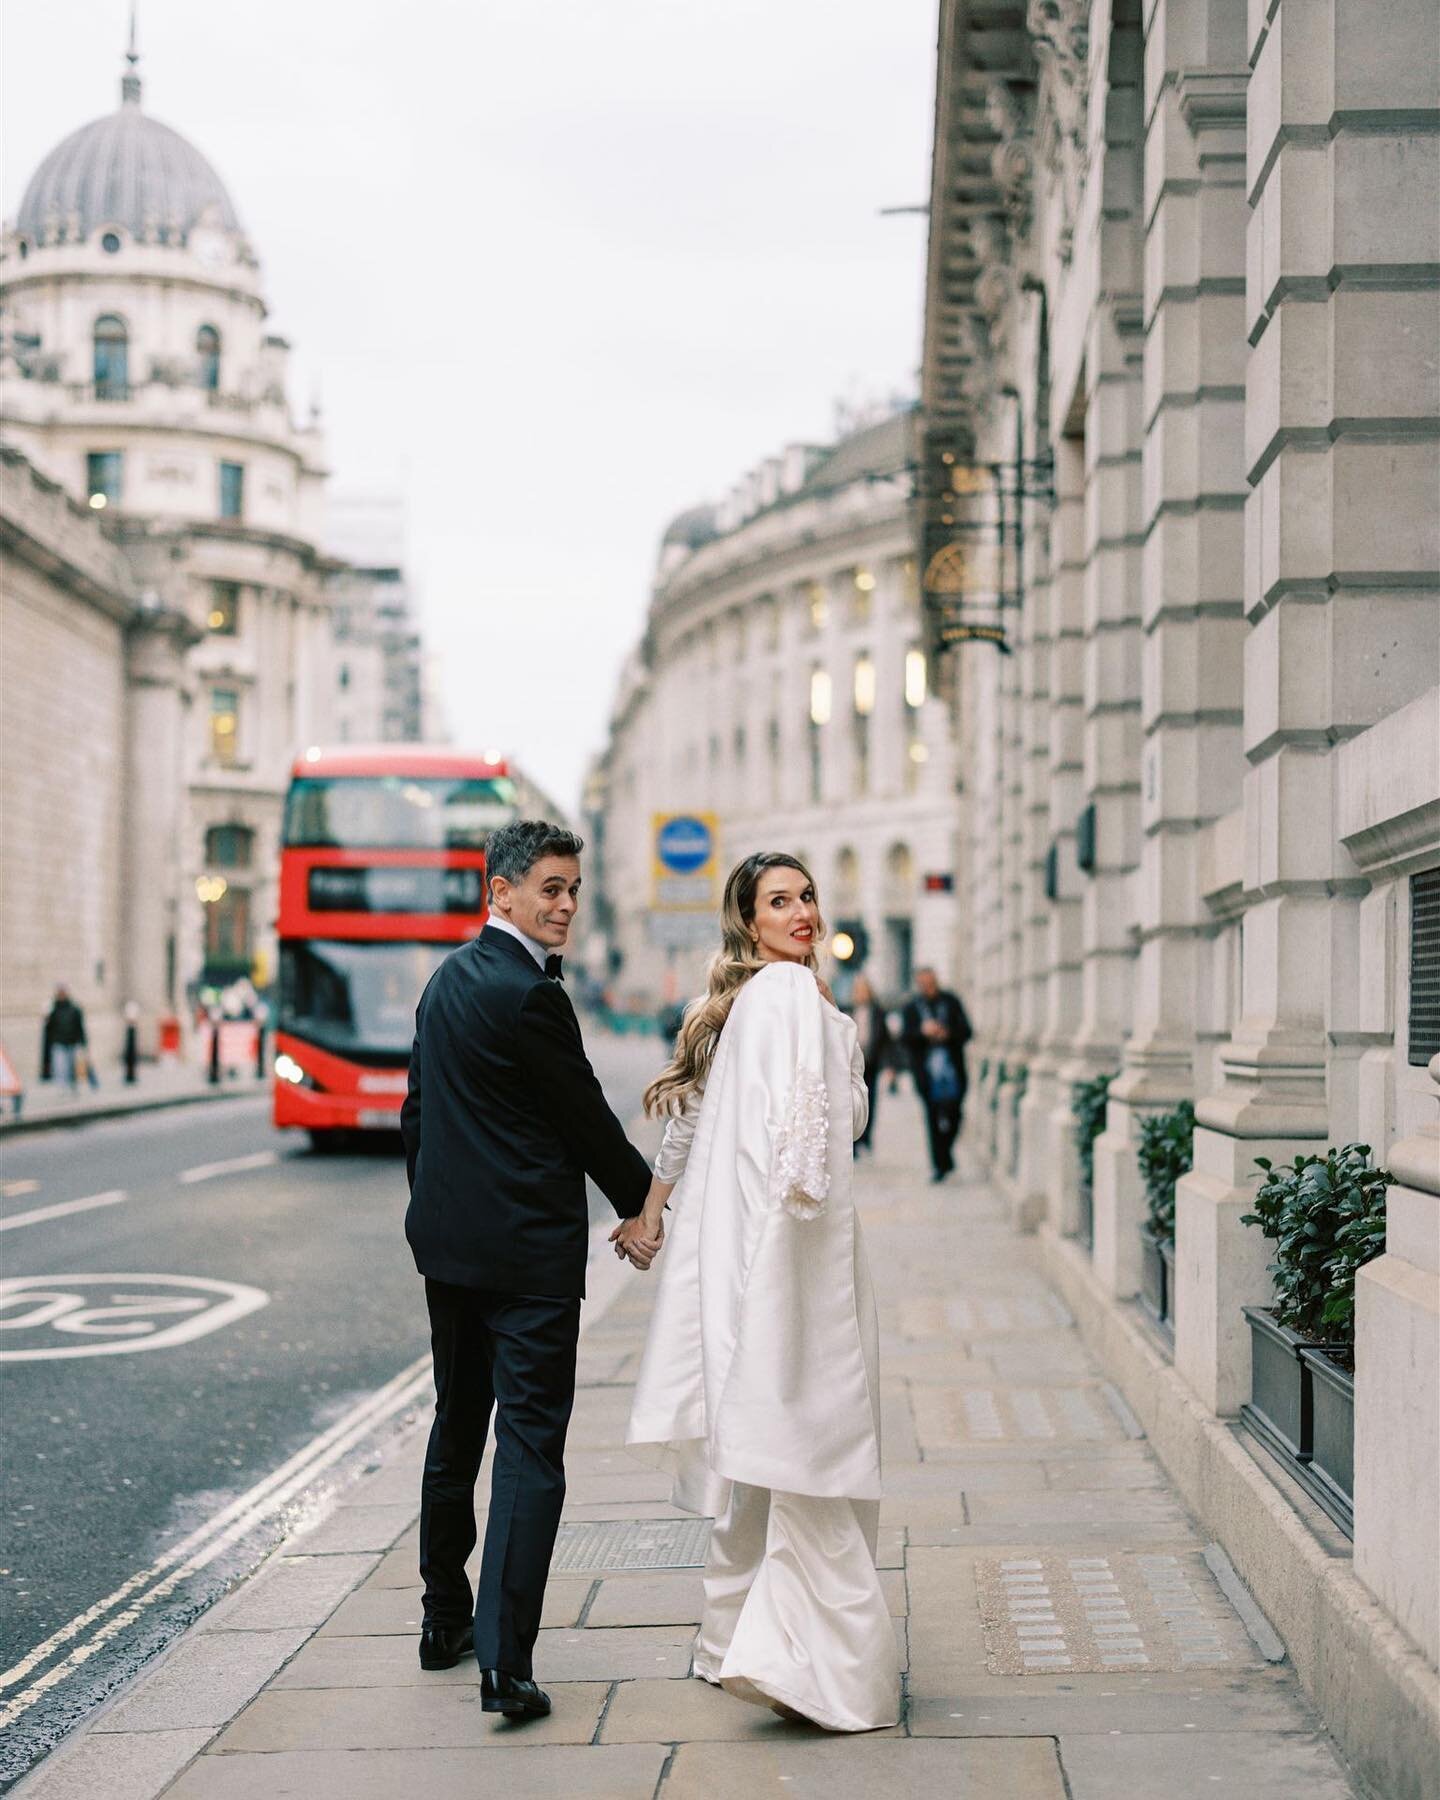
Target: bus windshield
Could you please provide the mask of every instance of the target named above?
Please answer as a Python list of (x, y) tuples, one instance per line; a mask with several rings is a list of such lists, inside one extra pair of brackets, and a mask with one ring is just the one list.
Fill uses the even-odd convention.
[(491, 831), (514, 817), (516, 802), (515, 784), (506, 777), (444, 778), (391, 775), (367, 777), (297, 777), (291, 784), (285, 810), (284, 844), (291, 847), (482, 850)]
[(315, 940), (281, 944), (279, 1028), (337, 1054), (407, 1054), (412, 1046), (416, 1005), (431, 975), (455, 944), (402, 942), (350, 942)]

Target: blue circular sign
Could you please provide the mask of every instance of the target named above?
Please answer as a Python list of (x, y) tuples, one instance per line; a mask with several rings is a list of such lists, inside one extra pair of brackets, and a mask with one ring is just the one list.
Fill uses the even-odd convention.
[(711, 830), (702, 820), (693, 816), (681, 815), (670, 818), (657, 832), (656, 855), (665, 867), (677, 874), (691, 874), (704, 867), (714, 854)]

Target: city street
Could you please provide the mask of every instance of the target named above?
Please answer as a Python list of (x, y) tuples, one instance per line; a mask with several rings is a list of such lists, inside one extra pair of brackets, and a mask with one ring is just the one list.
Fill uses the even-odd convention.
[[(261, 1557), (323, 1495), (374, 1459), (387, 1434), (425, 1402), (427, 1341), (422, 1293), (402, 1235), (406, 1188), (397, 1142), (317, 1155), (302, 1134), (274, 1131), (266, 1099), (195, 1106), (18, 1139), (0, 1151), (0, 1244), (3, 1248), (4, 1476), (0, 1713), (7, 1743), (0, 1779), (14, 1776)], [(656, 1063), (657, 1042), (591, 1033), (592, 1054), (616, 1112), (629, 1121)], [(603, 1198), (592, 1193), (592, 1217), (609, 1212)]]

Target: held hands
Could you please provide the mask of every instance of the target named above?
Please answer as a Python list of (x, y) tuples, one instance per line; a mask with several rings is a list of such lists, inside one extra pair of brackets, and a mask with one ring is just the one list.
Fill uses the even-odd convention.
[(628, 1259), (635, 1268), (642, 1271), (648, 1270), (663, 1241), (663, 1224), (657, 1219), (652, 1226), (643, 1214), (621, 1221), (610, 1235), (617, 1257), (623, 1260)]

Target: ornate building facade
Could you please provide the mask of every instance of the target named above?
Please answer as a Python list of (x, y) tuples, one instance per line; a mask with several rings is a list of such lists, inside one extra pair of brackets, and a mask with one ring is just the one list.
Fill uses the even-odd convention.
[[(269, 330), (259, 264), (228, 192), (199, 150), (145, 111), (133, 49), (118, 110), (73, 132), (40, 163), (0, 244), (0, 402), (7, 455), (5, 546), (29, 571), (5, 592), (5, 806), (6, 914), (6, 1029), (25, 1061), (29, 1027), (56, 980), (67, 980), (92, 1016), (102, 1057), (127, 1001), (140, 1005), (147, 1035), (201, 983), (270, 976), (279, 818), (290, 762), (303, 747), (334, 734), (339, 695), (335, 595), (358, 582), (346, 627), (371, 638), (386, 595), (323, 552), (325, 461), (317, 421), (294, 422), (286, 394), (287, 343)], [(110, 884), (123, 930), (111, 952), (71, 944), (57, 919)], [(120, 784), (97, 837), (72, 772), (77, 755)], [(47, 535), (75, 543), (110, 570), (105, 598), (40, 549)], [(80, 855), (85, 881), (55, 893), (44, 871)], [(89, 702), (102, 687), (118, 696), (100, 718)]]
[[(1403, 0), (1377, 14), (1361, 0), (1030, 0), (984, 7), (942, 0), (916, 520), (929, 648), (949, 664), (962, 743), (960, 974), (981, 1038), (980, 1148), (1208, 1529), (1219, 1538), (1284, 1636), (1327, 1721), (1380, 1792), (1410, 1794), (1434, 1745), (1433, 1667), (1440, 1652), (1440, 1332), (1440, 934), (1432, 923), (1440, 896), (1440, 377), (1440, 102), (1435, 8)], [(1269, 1304), (1271, 1245), (1241, 1218), (1253, 1206), (1257, 1155), (1278, 1159), (1359, 1140), (1392, 1172), (1387, 1253), (1359, 1277), (1352, 1561), (1277, 1499), (1264, 1458), (1245, 1455), (1229, 1423), (1252, 1398), (1251, 1340), (1242, 1306)], [(1194, 1169), (1179, 1182), (1168, 1347), (1142, 1324), (1141, 1123), (1186, 1101), (1195, 1104)], [(1077, 1150), (1076, 1085), (1110, 1078), (1089, 1181)]]
[(757, 848), (786, 848), (802, 854), (814, 871), (828, 919), (867, 952), (866, 971), (887, 996), (906, 988), (919, 961), (950, 969), (952, 912), (943, 889), (953, 873), (955, 761), (947, 711), (928, 688), (909, 518), (913, 414), (895, 411), (823, 449), (794, 445), (739, 483), (722, 505), (683, 513), (664, 534), (645, 634), (623, 670), (605, 750), (590, 774), (587, 802), (610, 987), (621, 1004), (640, 1010), (696, 992), (716, 936), (713, 910), (679, 921), (651, 910), (654, 818), (684, 812), (716, 815), (720, 871)]

